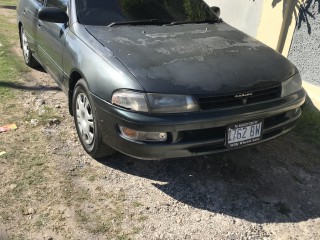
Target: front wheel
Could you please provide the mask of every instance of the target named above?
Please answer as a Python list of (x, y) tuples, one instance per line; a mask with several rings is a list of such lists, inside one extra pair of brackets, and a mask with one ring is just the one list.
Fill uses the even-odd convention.
[(95, 158), (99, 158), (109, 156), (115, 153), (116, 151), (104, 143), (102, 139), (101, 133), (98, 127), (98, 122), (97, 115), (95, 111), (94, 104), (91, 98), (86, 82), (81, 78), (77, 83), (74, 90), (72, 102), (73, 106), (73, 110), (74, 120), (79, 138), (82, 145), (88, 154)]
[(27, 40), (26, 34), (24, 30), (23, 26), (21, 26), (20, 31), (20, 38), (23, 55), (25, 64), (33, 68), (38, 66), (39, 65), (36, 59), (33, 57), (31, 49), (29, 47), (28, 38)]

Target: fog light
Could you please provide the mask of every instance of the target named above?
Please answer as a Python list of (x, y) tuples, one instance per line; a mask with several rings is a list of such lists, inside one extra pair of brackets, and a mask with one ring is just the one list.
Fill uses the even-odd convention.
[(167, 133), (155, 132), (149, 132), (137, 131), (126, 127), (120, 126), (119, 127), (120, 131), (124, 138), (131, 140), (137, 141), (156, 142), (165, 142), (167, 139)]

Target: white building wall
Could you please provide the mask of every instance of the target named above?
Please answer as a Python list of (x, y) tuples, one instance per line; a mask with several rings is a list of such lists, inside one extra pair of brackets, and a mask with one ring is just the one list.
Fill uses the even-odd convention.
[(257, 37), (258, 28), (260, 24), (263, 6), (263, 0), (254, 0), (256, 1), (250, 0), (205, 0), (209, 6), (216, 6), (220, 7), (221, 11), (221, 18), (227, 23), (233, 26), (255, 38)]

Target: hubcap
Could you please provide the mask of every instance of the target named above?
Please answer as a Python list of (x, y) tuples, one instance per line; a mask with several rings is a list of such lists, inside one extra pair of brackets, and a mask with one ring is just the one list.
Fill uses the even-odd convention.
[(92, 109), (89, 100), (85, 94), (84, 93), (80, 93), (77, 97), (76, 102), (76, 112), (79, 132), (82, 139), (87, 145), (91, 145), (93, 143), (94, 139), (94, 124), (93, 120)]
[(22, 46), (24, 57), (27, 62), (29, 61), (29, 55), (30, 53), (28, 43), (24, 30), (22, 30)]

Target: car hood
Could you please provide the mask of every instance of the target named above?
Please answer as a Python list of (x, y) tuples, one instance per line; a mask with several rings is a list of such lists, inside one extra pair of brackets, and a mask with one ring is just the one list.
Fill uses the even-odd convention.
[(276, 84), (290, 77), (295, 74), (296, 68), (284, 57), (265, 45), (225, 23), (217, 24), (192, 24), (169, 26), (121, 26), (117, 27), (95, 26), (86, 26), (87, 31), (92, 35), (114, 55), (136, 78), (147, 92), (153, 92), (183, 94), (215, 94), (240, 92)]

